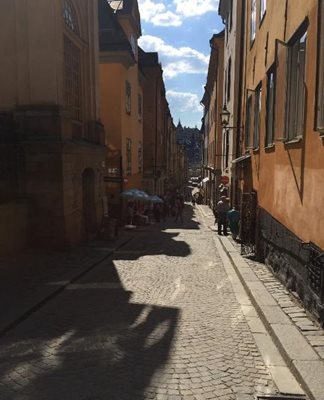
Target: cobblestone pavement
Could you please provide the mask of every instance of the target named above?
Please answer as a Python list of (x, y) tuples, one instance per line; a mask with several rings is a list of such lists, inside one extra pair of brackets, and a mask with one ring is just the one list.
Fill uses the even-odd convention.
[(144, 400), (149, 399), (162, 400), (195, 399), (252, 400), (256, 393), (276, 393), (276, 388), (258, 350), (215, 246), (211, 232), (196, 213), (191, 220), (191, 208), (187, 207), (185, 224), (169, 223), (139, 233), (137, 237), (75, 283), (69, 286), (56, 297), (0, 339), (0, 400), (114, 400)]
[[(303, 304), (299, 301), (297, 292), (295, 296), (287, 290), (283, 283), (281, 283), (268, 266), (263, 263), (254, 260), (248, 257), (244, 257), (245, 260), (253, 270), (256, 275), (276, 301), (284, 313), (291, 319), (302, 335), (306, 338), (308, 342), (316, 352), (320, 359), (324, 360), (324, 330), (311, 314), (306, 310)], [(200, 214), (204, 215), (204, 219), (205, 225), (211, 230), (216, 231), (214, 224), (214, 218), (211, 209), (205, 205), (199, 205)], [(228, 238), (234, 247), (240, 252), (240, 244), (232, 239), (230, 235)]]
[[(307, 311), (297, 297), (296, 297), (286, 289), (284, 285), (275, 277), (269, 268), (264, 264), (253, 260), (246, 257), (245, 260), (250, 265), (257, 276), (278, 303), (284, 312), (295, 324), (300, 332), (307, 340), (316, 352), (320, 359), (324, 360), (324, 330), (311, 314)], [(239, 244), (231, 240), (232, 244), (237, 248), (239, 248)]]

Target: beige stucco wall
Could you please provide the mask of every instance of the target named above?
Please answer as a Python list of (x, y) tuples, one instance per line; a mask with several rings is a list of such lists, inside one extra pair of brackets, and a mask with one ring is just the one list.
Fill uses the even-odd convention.
[[(17, 105), (44, 104), (64, 105), (63, 80), (63, 42), (64, 22), (62, 16), (62, 8), (63, 0), (2, 0), (0, 6), (0, 24), (1, 28), (0, 45), (0, 54), (2, 55), (0, 81), (0, 109), (11, 109)], [(95, 120), (99, 118), (98, 53), (98, 42), (97, 1), (79, 0), (73, 3), (77, 13), (81, 29), (81, 43), (87, 43), (83, 52), (83, 77), (84, 119), (89, 120)]]

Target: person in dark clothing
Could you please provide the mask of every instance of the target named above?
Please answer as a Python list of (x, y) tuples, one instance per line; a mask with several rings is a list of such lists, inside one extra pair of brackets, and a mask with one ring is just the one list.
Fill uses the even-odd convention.
[(182, 224), (183, 222), (183, 214), (184, 202), (183, 197), (179, 195), (179, 196), (176, 197), (175, 204), (176, 215), (175, 216), (175, 222), (179, 221), (178, 220), (178, 217), (180, 220)]
[(229, 222), (229, 225), (232, 235), (233, 238), (235, 241), (239, 233), (239, 228), (240, 214), (236, 207), (234, 205), (233, 208), (230, 210), (229, 210), (227, 214), (227, 218)]
[(217, 203), (217, 215), (218, 231), (218, 235), (222, 235), (222, 230), (224, 235), (227, 235), (227, 212), (228, 212), (230, 208), (228, 198), (227, 200), (226, 196), (221, 196), (221, 200)]

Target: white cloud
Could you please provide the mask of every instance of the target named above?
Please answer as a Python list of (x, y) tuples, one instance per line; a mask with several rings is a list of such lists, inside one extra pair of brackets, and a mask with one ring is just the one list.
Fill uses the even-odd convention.
[(202, 106), (200, 105), (200, 101), (197, 95), (193, 93), (187, 92), (181, 92), (173, 90), (167, 90), (166, 95), (169, 101), (173, 104), (173, 108), (177, 108), (179, 113), (180, 112), (197, 112), (201, 113), (202, 111)]
[(150, 0), (139, 0), (139, 6), (141, 18), (144, 22), (149, 22), (156, 26), (180, 26), (182, 23), (180, 16), (173, 12), (167, 9), (164, 3)]
[(174, 4), (176, 8), (176, 12), (186, 18), (200, 16), (205, 14), (208, 12), (217, 12), (218, 8), (218, 0), (189, 0), (191, 1), (185, 0), (173, 0)]
[(206, 56), (202, 53), (192, 48), (183, 46), (178, 48), (165, 43), (164, 40), (158, 37), (149, 35), (143, 35), (139, 40), (140, 46), (146, 51), (158, 51), (159, 55), (163, 56), (185, 58), (193, 58), (198, 60), (207, 65), (209, 61), (209, 56)]
[(163, 67), (164, 77), (167, 78), (173, 78), (179, 75), (180, 74), (206, 74), (207, 70), (200, 65), (196, 65), (187, 61), (178, 61), (176, 62), (172, 62), (168, 63), (164, 66)]
[(181, 26), (184, 19), (201, 16), (209, 12), (217, 12), (219, 0), (173, 0), (170, 5), (170, 0), (138, 0), (139, 8), (142, 21), (151, 23), (156, 26)]
[(173, 78), (183, 73), (192, 74), (206, 74), (209, 61), (209, 56), (206, 56), (202, 53), (190, 47), (175, 47), (165, 43), (163, 39), (154, 36), (144, 35), (139, 40), (140, 45), (146, 52), (158, 52), (160, 60), (163, 66), (164, 76), (167, 78)]

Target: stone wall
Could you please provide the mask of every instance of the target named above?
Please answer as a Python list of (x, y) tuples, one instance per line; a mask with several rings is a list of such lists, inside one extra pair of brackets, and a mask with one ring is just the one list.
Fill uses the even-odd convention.
[(23, 202), (14, 201), (12, 202), (0, 204), (0, 255), (7, 255), (15, 252), (18, 253), (26, 247), (27, 239), (27, 221), (28, 215), (27, 204)]
[(319, 249), (311, 243), (305, 243), (263, 209), (259, 209), (259, 229), (258, 254), (265, 263), (270, 266), (274, 273), (286, 286), (290, 291), (302, 301), (306, 308), (318, 318), (324, 324), (324, 304), (323, 299), (324, 293), (324, 256), (317, 259), (321, 262), (321, 278), (319, 277), (321, 288), (320, 293), (313, 290), (311, 281), (312, 277), (310, 272), (311, 268), (311, 255), (314, 250), (319, 256), (324, 249)]

